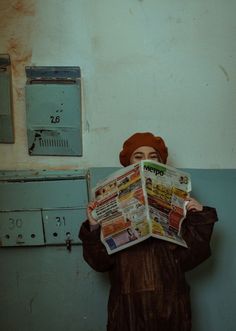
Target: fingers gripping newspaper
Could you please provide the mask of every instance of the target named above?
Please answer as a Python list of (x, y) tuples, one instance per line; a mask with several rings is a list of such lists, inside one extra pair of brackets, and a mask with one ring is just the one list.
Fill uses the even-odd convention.
[(101, 239), (107, 250), (108, 254), (111, 254), (140, 242), (150, 237), (150, 236), (177, 244), (182, 246), (187, 247), (186, 243), (181, 236), (181, 225), (186, 215), (186, 200), (191, 190), (191, 182), (190, 175), (175, 168), (154, 161), (144, 160), (140, 162), (117, 171), (93, 188), (92, 193), (92, 197), (95, 201), (96, 206), (92, 213), (93, 216), (101, 226)]

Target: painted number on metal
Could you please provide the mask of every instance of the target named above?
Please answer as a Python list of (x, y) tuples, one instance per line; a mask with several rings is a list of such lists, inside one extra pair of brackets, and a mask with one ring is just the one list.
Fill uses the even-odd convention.
[(16, 228), (22, 228), (23, 224), (23, 223), (22, 219), (18, 218), (17, 219), (9, 218), (9, 229), (12, 230)]
[(50, 116), (51, 123), (56, 124), (56, 123), (60, 123), (60, 119), (61, 121), (60, 116)]
[(58, 227), (63, 226), (67, 225), (66, 224), (66, 220), (64, 216), (62, 217), (57, 216), (56, 219), (56, 224)]

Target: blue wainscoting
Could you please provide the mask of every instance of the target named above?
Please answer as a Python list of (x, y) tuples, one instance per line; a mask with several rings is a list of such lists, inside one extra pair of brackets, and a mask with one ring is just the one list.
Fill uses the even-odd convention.
[[(1, 267), (0, 276), (0, 321), (1, 329), (5, 331), (47, 331), (51, 330), (64, 331), (106, 331), (106, 306), (109, 289), (108, 275), (95, 272), (83, 261), (81, 245), (73, 245), (70, 253), (64, 246), (22, 247), (16, 247), (0, 248), (0, 263)], [(218, 212), (219, 220), (215, 227), (212, 240), (212, 257), (196, 269), (188, 273), (187, 277), (191, 287), (191, 291), (193, 314), (193, 331), (234, 331), (236, 323), (235, 305), (236, 291), (236, 261), (235, 257), (236, 249), (236, 235), (235, 216), (236, 196), (235, 192), (236, 182), (236, 170), (205, 170), (183, 169), (191, 173), (193, 190), (192, 195), (204, 204), (216, 207)], [(93, 187), (97, 181), (105, 177), (118, 168), (89, 168), (91, 179), (90, 183)]]

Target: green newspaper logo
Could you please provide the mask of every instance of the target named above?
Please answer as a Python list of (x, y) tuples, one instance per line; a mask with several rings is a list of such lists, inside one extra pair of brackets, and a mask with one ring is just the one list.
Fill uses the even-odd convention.
[(148, 162), (144, 162), (144, 170), (154, 173), (157, 177), (158, 175), (163, 176), (165, 174), (166, 170), (166, 168), (160, 165), (155, 164)]

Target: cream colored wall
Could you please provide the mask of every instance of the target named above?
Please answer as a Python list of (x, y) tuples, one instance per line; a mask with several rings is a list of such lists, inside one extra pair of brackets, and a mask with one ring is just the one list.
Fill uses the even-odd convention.
[[(37, 0), (0, 0), (0, 53), (9, 53), (12, 61), (13, 77), (15, 138), (15, 144), (10, 145), (0, 144), (0, 169), (30, 169), (81, 168), (95, 166), (119, 166), (117, 155), (124, 139), (135, 131), (152, 131), (164, 137), (169, 147), (171, 164), (186, 168), (236, 168), (236, 162), (236, 92), (235, 38), (236, 30), (236, 2), (232, 0), (198, 0), (163, 1), (159, 0)], [(75, 65), (81, 67), (83, 79), (83, 140), (84, 152), (83, 157), (30, 157), (27, 152), (24, 91), (26, 65)]]

